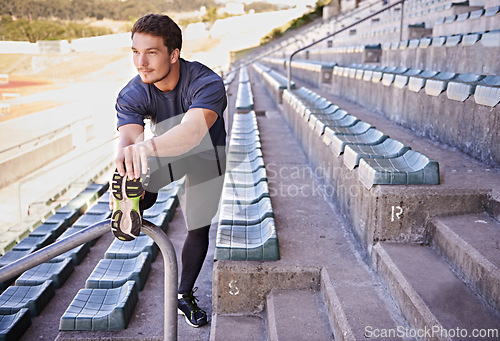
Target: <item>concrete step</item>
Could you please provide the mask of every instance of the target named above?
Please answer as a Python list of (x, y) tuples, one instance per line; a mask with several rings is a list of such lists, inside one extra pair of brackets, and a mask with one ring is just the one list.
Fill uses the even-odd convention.
[(463, 215), (436, 218), (431, 221), (432, 240), (431, 244), (474, 290), (485, 299), (488, 304), (500, 311), (500, 227), (500, 223), (485, 212), (477, 214)]
[(210, 341), (226, 341), (239, 340), (244, 341), (263, 340), (267, 339), (265, 320), (261, 316), (255, 315), (223, 315), (213, 314), (211, 324), (210, 337)]
[(281, 340), (333, 340), (334, 338), (332, 327), (330, 325), (326, 308), (320, 293), (307, 290), (274, 290), (268, 295), (266, 303), (267, 307), (266, 311), (268, 327), (268, 335), (270, 341)]
[[(488, 306), (459, 278), (455, 274), (448, 265), (431, 247), (412, 244), (381, 242), (374, 246), (374, 261), (379, 273), (383, 278), (406, 318), (412, 326), (412, 333), (421, 333), (421, 339), (440, 339), (445, 340), (462, 339), (466, 336), (471, 337), (476, 331), (498, 333), (500, 326), (500, 314)], [(475, 334), (474, 340), (487, 339), (479, 337)], [(496, 333), (495, 338), (499, 338)]]

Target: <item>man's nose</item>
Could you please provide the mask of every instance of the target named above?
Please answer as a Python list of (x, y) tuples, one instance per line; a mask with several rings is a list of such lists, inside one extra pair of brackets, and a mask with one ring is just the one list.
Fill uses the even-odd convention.
[(140, 53), (138, 62), (139, 66), (147, 66), (148, 64), (147, 58), (145, 54), (141, 54)]

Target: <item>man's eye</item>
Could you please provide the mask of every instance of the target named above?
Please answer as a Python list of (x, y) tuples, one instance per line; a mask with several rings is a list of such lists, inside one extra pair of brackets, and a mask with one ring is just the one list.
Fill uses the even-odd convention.
[(150, 51), (149, 54), (152, 55), (156, 55), (156, 52), (154, 51)]

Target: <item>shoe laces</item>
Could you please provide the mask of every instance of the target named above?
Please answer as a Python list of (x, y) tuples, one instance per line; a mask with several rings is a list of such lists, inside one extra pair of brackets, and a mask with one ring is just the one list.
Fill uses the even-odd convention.
[(199, 301), (197, 297), (193, 294), (197, 291), (198, 288), (196, 287), (194, 288), (193, 288), (191, 292), (187, 294), (183, 295), (183, 297), (187, 304), (191, 306), (194, 314), (195, 313), (201, 311), (196, 302), (198, 302)]

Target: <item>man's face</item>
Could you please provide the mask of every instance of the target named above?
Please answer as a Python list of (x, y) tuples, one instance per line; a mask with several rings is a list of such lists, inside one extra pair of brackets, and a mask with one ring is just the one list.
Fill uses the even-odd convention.
[(141, 78), (142, 82), (149, 84), (156, 83), (166, 79), (170, 73), (171, 69), (171, 54), (169, 54), (168, 49), (163, 42), (163, 38), (160, 37), (142, 33), (134, 33), (132, 41), (133, 62)]

